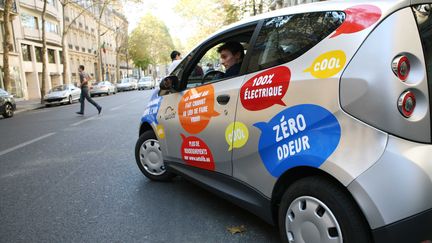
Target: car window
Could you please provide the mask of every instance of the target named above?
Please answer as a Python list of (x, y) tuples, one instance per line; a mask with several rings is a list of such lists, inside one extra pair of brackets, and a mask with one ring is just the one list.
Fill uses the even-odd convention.
[[(187, 80), (186, 88), (191, 88), (210, 83), (231, 78), (242, 75), (240, 67), (245, 59), (249, 45), (249, 43), (255, 29), (255, 24), (241, 30), (236, 30), (230, 33), (228, 33), (226, 38), (221, 38), (220, 40), (204, 46), (202, 50), (195, 51), (199, 58), (194, 59), (194, 62), (191, 66)], [(235, 43), (235, 46), (240, 46), (234, 50), (243, 50), (237, 53), (243, 52), (240, 59), (232, 66), (237, 66), (236, 71), (232, 69), (229, 73), (224, 66), (227, 63), (223, 63), (221, 58), (222, 54), (218, 52), (218, 48), (228, 43)], [(187, 58), (192, 61), (192, 59), (189, 55)]]
[(252, 72), (278, 65), (291, 61), (302, 55), (325, 38), (339, 27), (345, 19), (344, 12), (332, 11), (330, 12), (320, 12), (299, 14), (272, 18), (265, 20), (262, 28), (258, 36), (256, 43), (253, 48), (251, 60), (248, 71)]
[(63, 91), (67, 89), (67, 85), (62, 85), (58, 86), (57, 86), (53, 88), (52, 87), (52, 91)]

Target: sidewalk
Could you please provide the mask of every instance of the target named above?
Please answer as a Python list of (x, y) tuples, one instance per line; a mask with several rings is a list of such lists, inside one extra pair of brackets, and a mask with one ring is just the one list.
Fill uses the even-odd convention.
[(44, 105), (40, 103), (40, 99), (32, 99), (28, 100), (20, 99), (15, 99), (16, 105), (16, 109), (15, 113), (18, 113), (31, 110), (39, 109), (44, 107)]

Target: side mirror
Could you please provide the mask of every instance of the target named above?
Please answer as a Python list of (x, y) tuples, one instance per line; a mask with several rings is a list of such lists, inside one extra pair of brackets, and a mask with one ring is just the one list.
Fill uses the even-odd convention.
[(178, 88), (179, 80), (177, 76), (166, 76), (160, 83), (160, 89), (163, 90), (176, 90)]

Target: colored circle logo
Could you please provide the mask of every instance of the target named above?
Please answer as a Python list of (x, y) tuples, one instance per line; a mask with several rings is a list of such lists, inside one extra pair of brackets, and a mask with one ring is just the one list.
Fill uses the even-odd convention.
[(240, 148), (244, 146), (247, 142), (249, 137), (249, 132), (245, 124), (244, 124), (240, 122), (234, 122), (230, 124), (229, 124), (225, 132), (225, 138), (229, 146), (228, 152), (229, 151), (230, 151), (234, 148)]

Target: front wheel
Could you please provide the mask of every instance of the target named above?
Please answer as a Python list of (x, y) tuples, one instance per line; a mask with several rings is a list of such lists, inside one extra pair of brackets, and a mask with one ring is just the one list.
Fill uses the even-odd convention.
[(150, 130), (143, 133), (139, 138), (136, 144), (135, 151), (135, 155), (137, 164), (143, 174), (148, 178), (152, 180), (159, 181), (169, 181), (176, 175), (172, 173), (167, 171), (164, 164), (163, 157), (159, 142), (156, 137), (153, 131)]
[(12, 105), (10, 103), (7, 103), (5, 104), (4, 113), (1, 115), (5, 118), (9, 118), (13, 116), (14, 115), (14, 111)]
[(310, 242), (319, 243), (341, 243), (345, 242), (352, 243), (366, 243), (371, 242), (371, 239), (369, 227), (352, 198), (339, 185), (321, 177), (309, 177), (300, 180), (294, 183), (285, 191), (280, 205), (278, 214), (279, 228), (283, 242), (296, 243), (306, 243)]

